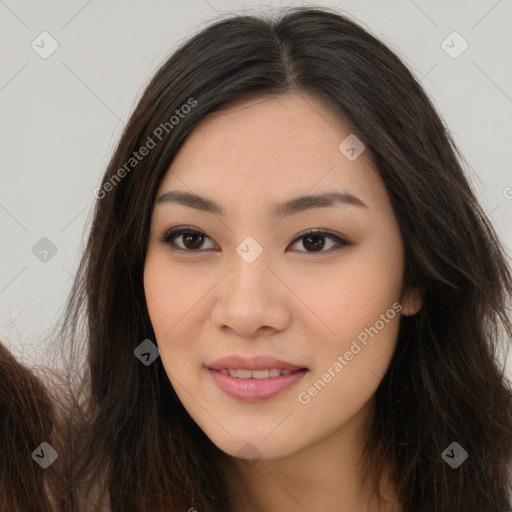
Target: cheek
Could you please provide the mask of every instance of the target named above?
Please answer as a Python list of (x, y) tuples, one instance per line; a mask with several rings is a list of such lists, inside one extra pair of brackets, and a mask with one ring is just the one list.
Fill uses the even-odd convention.
[(174, 331), (174, 325), (183, 320), (187, 314), (207, 289), (204, 279), (198, 279), (197, 274), (189, 275), (178, 265), (170, 265), (165, 255), (155, 250), (148, 253), (144, 269), (144, 287), (147, 307), (155, 333), (163, 341), (166, 333), (170, 336)]
[(144, 269), (144, 285), (147, 308), (158, 346), (160, 350), (162, 361), (167, 369), (168, 356), (171, 349), (170, 342), (174, 337), (175, 325), (179, 319), (185, 316), (184, 303), (181, 292), (178, 299), (177, 290), (180, 290), (181, 286), (175, 271), (170, 272), (169, 266), (165, 264), (164, 258), (156, 254), (148, 253)]
[(400, 259), (385, 265), (369, 251), (368, 257), (360, 253), (347, 259), (340, 265), (332, 268), (324, 276), (317, 274), (313, 280), (303, 279), (296, 280), (295, 290), (299, 296), (306, 298), (305, 302), (312, 313), (310, 325), (318, 325), (318, 337), (337, 349), (356, 337), (366, 328), (379, 321), (381, 315), (386, 313), (399, 298), (401, 286), (401, 268)]
[[(322, 325), (317, 337), (315, 363), (308, 380), (302, 388), (303, 396), (299, 403), (314, 402), (315, 411), (325, 407), (342, 416), (349, 411), (353, 412), (371, 397), (377, 388), (388, 367), (396, 345), (400, 319), (400, 306), (398, 302), (402, 281), (402, 260), (399, 244), (393, 245), (389, 243), (375, 242), (347, 257), (339, 267), (331, 270), (329, 278), (324, 277), (308, 303), (322, 321)], [(335, 403), (344, 404), (337, 409)]]
[(198, 372), (200, 367), (196, 362), (198, 346), (193, 341), (201, 338), (200, 328), (204, 323), (205, 313), (203, 299), (211, 285), (204, 279), (198, 279), (198, 272), (189, 273), (178, 265), (170, 265), (165, 255), (155, 251), (148, 253), (144, 269), (144, 285), (147, 307), (151, 323), (154, 331), (162, 362), (172, 383), (175, 376), (179, 381), (193, 377), (191, 370), (192, 365)]
[(324, 336), (318, 339), (315, 363), (308, 378), (298, 390), (297, 401), (302, 409), (301, 419), (296, 429), (307, 428), (307, 418), (314, 416), (323, 424), (321, 431), (331, 431), (348, 421), (372, 398), (388, 368), (396, 345), (400, 320), (400, 306), (393, 298), (391, 293), (382, 293), (378, 300), (369, 298), (368, 290), (355, 288), (353, 292), (343, 296), (339, 303), (344, 305), (342, 310), (333, 311), (329, 321), (336, 334)]
[(168, 323), (168, 312), (174, 310), (174, 300), (175, 294), (171, 292), (171, 280), (169, 275), (163, 266), (159, 264), (158, 260), (154, 257), (148, 256), (144, 268), (144, 288), (147, 308), (153, 328), (157, 337), (160, 338), (162, 332), (169, 328)]

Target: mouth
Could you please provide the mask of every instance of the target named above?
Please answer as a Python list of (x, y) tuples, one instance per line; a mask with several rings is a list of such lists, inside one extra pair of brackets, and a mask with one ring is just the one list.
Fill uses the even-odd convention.
[(290, 370), (276, 368), (260, 370), (238, 369), (232, 369), (222, 368), (218, 371), (225, 375), (229, 375), (232, 377), (243, 379), (263, 379), (274, 378), (278, 377), (282, 375), (288, 375), (293, 372)]
[(261, 402), (273, 398), (289, 389), (300, 381), (308, 371), (308, 368), (285, 362), (269, 356), (259, 356), (255, 358), (245, 358), (238, 356), (229, 356), (218, 360), (206, 367), (210, 374), (213, 381), (221, 391), (230, 397), (243, 402)]

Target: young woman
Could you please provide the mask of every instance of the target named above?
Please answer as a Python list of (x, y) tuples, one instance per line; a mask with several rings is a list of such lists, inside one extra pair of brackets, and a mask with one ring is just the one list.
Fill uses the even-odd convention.
[(512, 281), (501, 244), (470, 188), (451, 137), (422, 88), (394, 53), (356, 24), (332, 10), (307, 8), (285, 11), (278, 19), (237, 15), (211, 25), (182, 45), (161, 67), (147, 87), (123, 133), (96, 195), (95, 218), (67, 311), (66, 331), (76, 339), (73, 349), (82, 353), (77, 325), (85, 319), (88, 368), (78, 398), (82, 419), (76, 423), (76, 480), (93, 507), (122, 511), (329, 511), (474, 512), (511, 510), (512, 390), (497, 357), (497, 349), (512, 329), (507, 307)]

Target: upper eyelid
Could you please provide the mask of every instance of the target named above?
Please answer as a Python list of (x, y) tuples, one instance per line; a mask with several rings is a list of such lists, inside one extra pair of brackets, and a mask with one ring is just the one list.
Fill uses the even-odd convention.
[[(319, 233), (323, 234), (327, 234), (341, 238), (345, 238), (344, 235), (338, 234), (326, 228), (311, 228), (306, 230), (302, 231), (295, 236), (294, 240), (301, 237), (311, 233), (314, 234)], [(214, 240), (210, 237), (203, 231), (197, 228), (185, 226), (178, 226), (165, 231), (163, 236), (167, 236), (171, 234), (186, 232), (193, 232), (205, 235), (209, 239)]]

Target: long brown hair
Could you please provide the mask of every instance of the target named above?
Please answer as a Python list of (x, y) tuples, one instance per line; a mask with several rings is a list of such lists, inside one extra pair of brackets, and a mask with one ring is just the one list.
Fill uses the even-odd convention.
[(65, 439), (59, 427), (59, 416), (57, 412), (55, 395), (42, 378), (33, 371), (16, 360), (6, 347), (0, 342), (0, 512), (52, 512), (73, 510), (73, 487), (67, 479)]
[[(112, 511), (183, 511), (193, 507), (200, 511), (230, 511), (223, 469), (224, 456), (192, 420), (176, 396), (159, 358), (148, 367), (134, 357), (134, 349), (145, 339), (156, 341), (145, 303), (143, 270), (153, 203), (159, 184), (185, 139), (206, 117), (232, 101), (253, 96), (300, 92), (316, 98), (350, 122), (370, 152), (388, 191), (403, 238), (406, 258), (403, 287), (420, 286), (424, 293), (423, 307), (416, 316), (402, 318), (395, 354), (377, 392), (364, 450), (365, 470), (377, 490), (384, 467), (390, 469), (403, 511), (470, 512), (511, 511), (512, 415), (512, 389), (496, 357), (499, 346), (512, 332), (507, 306), (512, 290), (512, 278), (501, 242), (479, 205), (463, 171), (463, 159), (431, 101), (399, 57), (367, 31), (332, 9), (296, 8), (282, 12), (277, 18), (249, 15), (234, 16), (211, 24), (184, 44), (161, 66), (146, 88), (121, 137), (98, 190), (92, 227), (67, 309), (62, 337), (74, 353), (87, 357), (87, 367), (76, 399), (82, 414), (73, 418), (81, 448), (76, 453), (76, 481), (86, 489), (95, 482), (98, 501), (108, 499)], [(468, 457), (457, 469), (448, 465), (445, 452), (455, 442), (467, 452)], [(134, 156), (142, 146), (151, 147), (140, 160)], [(82, 320), (86, 330), (78, 333)]]

